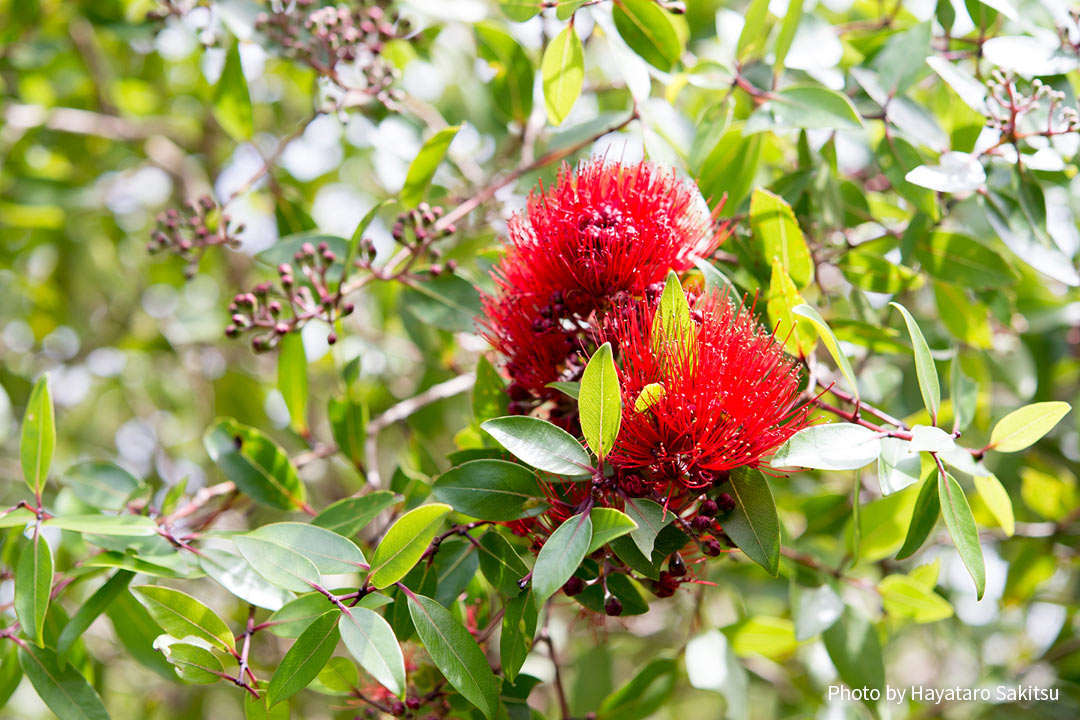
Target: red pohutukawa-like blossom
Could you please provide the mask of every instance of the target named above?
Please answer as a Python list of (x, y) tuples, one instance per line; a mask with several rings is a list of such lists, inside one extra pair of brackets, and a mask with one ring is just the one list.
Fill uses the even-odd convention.
[[(782, 349), (783, 341), (755, 321), (751, 308), (733, 303), (725, 294), (714, 292), (698, 301), (687, 337), (665, 345), (654, 336), (663, 332), (654, 327), (655, 304), (640, 302), (608, 317), (601, 340), (610, 340), (617, 351), (624, 409), (622, 425), (609, 461), (632, 486), (644, 483), (668, 497), (701, 493), (728, 471), (743, 466), (762, 467), (774, 450), (806, 425), (810, 406), (799, 402), (800, 368)], [(654, 399), (649, 407), (638, 412), (635, 405), (646, 386), (653, 386), (646, 396)], [(629, 487), (628, 494), (643, 494), (640, 487)]]
[(506, 254), (493, 272), (498, 293), (484, 298), (485, 317), (480, 329), (493, 346), (506, 357), (515, 400), (558, 395), (545, 387), (551, 381), (577, 379), (585, 363), (578, 353), (592, 313), (609, 309), (613, 304), (642, 296), (650, 285), (662, 281), (669, 268), (681, 272), (691, 267), (696, 258), (710, 255), (728, 234), (703, 207), (696, 186), (649, 162), (625, 165), (594, 158), (573, 170), (564, 165), (554, 185), (545, 190), (542, 186), (530, 196), (525, 214), (511, 218)]

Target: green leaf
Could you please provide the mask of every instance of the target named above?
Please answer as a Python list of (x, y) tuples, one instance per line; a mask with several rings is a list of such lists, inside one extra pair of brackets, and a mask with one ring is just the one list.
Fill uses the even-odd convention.
[(0, 650), (0, 707), (6, 707), (9, 700), (20, 685), (23, 675), (22, 669), (19, 662), (19, 647), (14, 643), (8, 643), (4, 649)]
[(921, 459), (919, 453), (913, 449), (910, 442), (894, 438), (881, 438), (881, 450), (878, 460), (878, 478), (881, 489), (883, 495), (887, 495), (904, 489), (918, 482), (920, 478), (921, 468)]
[(577, 569), (586, 555), (592, 540), (592, 522), (587, 512), (570, 517), (559, 526), (544, 543), (537, 556), (533, 571), (532, 586), (536, 607), (540, 608), (546, 600), (559, 590)]
[(776, 329), (776, 338), (786, 338), (785, 351), (802, 358), (809, 357), (817, 344), (817, 335), (814, 330), (796, 322), (793, 312), (794, 308), (806, 304), (795, 284), (787, 273), (778, 257), (771, 259), (771, 273), (767, 306), (767, 311), (770, 322)]
[(223, 70), (214, 91), (212, 109), (213, 114), (218, 123), (234, 140), (241, 141), (251, 138), (254, 124), (252, 103), (247, 83), (243, 71), (238, 44), (233, 42), (227, 51)]
[(759, 134), (744, 135), (744, 126), (740, 123), (733, 123), (731, 127), (717, 140), (703, 160), (696, 175), (698, 186), (713, 208), (726, 198), (720, 215), (730, 216), (736, 213), (743, 200), (749, 192), (759, 166), (763, 150), (763, 136)]
[(412, 283), (406, 290), (401, 301), (408, 312), (425, 324), (452, 332), (470, 332), (475, 330), (475, 317), (483, 311), (478, 290), (474, 284), (459, 274), (446, 272), (433, 277), (429, 272), (416, 273), (424, 282)]
[(480, 426), (507, 450), (522, 461), (540, 470), (570, 477), (586, 477), (592, 474), (592, 463), (588, 453), (582, 445), (568, 433), (549, 422), (530, 416), (507, 416), (486, 421)]
[(842, 619), (831, 626), (822, 636), (827, 651), (842, 681), (850, 687), (864, 687), (881, 690), (885, 687), (885, 673), (881, 647), (876, 631), (871, 623), (856, 611), (848, 609)]
[(363, 468), (365, 460), (366, 427), (368, 420), (368, 410), (366, 404), (347, 397), (331, 397), (328, 402), (328, 417), (331, 427), (331, 432), (340, 452), (357, 468)]
[(518, 596), (521, 592), (518, 582), (527, 576), (529, 569), (512, 546), (500, 532), (493, 529), (487, 532), (480, 538), (478, 547), (479, 565), (484, 577), (502, 594), (512, 597)]
[(843, 375), (856, 399), (860, 397), (854, 372), (848, 359), (840, 347), (839, 341), (827, 323), (814, 308), (806, 304), (801, 304), (792, 308), (792, 314), (807, 319), (812, 324)]
[(308, 391), (307, 360), (301, 335), (297, 333), (291, 333), (280, 339), (277, 369), (277, 386), (289, 411), (290, 427), (301, 436), (308, 434), (306, 415)]
[(321, 576), (317, 567), (311, 560), (285, 546), (249, 535), (239, 535), (232, 538), (239, 552), (257, 573), (269, 582), (284, 589), (296, 592), (305, 592), (321, 582)]
[(751, 559), (763, 567), (773, 576), (777, 576), (779, 568), (780, 528), (774, 499), (765, 476), (757, 468), (741, 467), (731, 471), (729, 477), (730, 491), (736, 502), (736, 507), (729, 518), (724, 521), (724, 530), (736, 545)]
[(957, 356), (951, 362), (950, 375), (950, 391), (952, 407), (956, 428), (964, 431), (974, 419), (978, 402), (978, 386), (975, 381), (964, 374)]
[(891, 35), (883, 47), (875, 56), (871, 66), (879, 73), (881, 85), (890, 97), (904, 94), (925, 70), (925, 62), (930, 51), (931, 29), (931, 21), (926, 21), (915, 25), (904, 31)]
[(155, 639), (161, 634), (161, 629), (145, 608), (128, 590), (121, 593), (105, 611), (120, 642), (131, 658), (170, 682), (175, 681), (175, 670), (154, 646)]
[(578, 9), (586, 4), (590, 0), (555, 0), (557, 8), (556, 13), (557, 20), (566, 20), (573, 16)]
[(35, 383), (27, 403), (21, 431), (20, 458), (24, 479), (31, 490), (39, 497), (45, 485), (54, 450), (56, 436), (54, 410), (49, 387), (47, 374), (42, 374)]
[(483, 60), (487, 61), (495, 72), (495, 76), (490, 82), (491, 97), (498, 115), (505, 121), (513, 121), (523, 125), (531, 113), (533, 104), (534, 68), (529, 57), (514, 38), (500, 29), (493, 23), (486, 21), (474, 25), (477, 38), (478, 53)]
[(353, 607), (344, 613), (339, 625), (341, 636), (349, 652), (366, 671), (394, 695), (403, 699), (406, 687), (406, 679), (404, 659), (400, 647), (392, 629), (383, 617), (369, 609), (361, 607)]
[(390, 491), (378, 490), (359, 497), (344, 498), (328, 506), (312, 520), (312, 524), (328, 529), (347, 537), (354, 536), (384, 510), (401, 501), (401, 497)]
[(666, 393), (664, 386), (660, 383), (649, 383), (643, 387), (634, 402), (634, 411), (640, 413), (646, 411), (663, 399)]
[(195, 598), (181, 591), (162, 586), (144, 585), (131, 588), (143, 599), (145, 608), (166, 633), (177, 638), (192, 636), (198, 637), (228, 652), (233, 649), (235, 637), (228, 627), (215, 612)]
[(416, 207), (423, 199), (439, 165), (445, 156), (450, 145), (460, 128), (459, 125), (444, 128), (438, 131), (427, 140), (409, 167), (404, 185), (399, 195), (401, 205), (407, 208)]
[(614, 508), (593, 508), (590, 512), (590, 519), (592, 523), (592, 539), (586, 552), (586, 556), (599, 549), (612, 540), (630, 533), (638, 528), (638, 523), (628, 515)]
[(761, 188), (756, 188), (751, 195), (750, 210), (750, 223), (754, 234), (762, 244), (762, 253), (767, 262), (772, 262), (774, 258), (779, 258), (783, 267), (798, 287), (806, 287), (814, 278), (814, 263), (794, 213), (786, 201), (781, 197)]
[(23, 670), (40, 698), (60, 720), (109, 720), (109, 715), (97, 693), (72, 664), (62, 668), (55, 653), (51, 650), (27, 644), (19, 651), (19, 660)]
[(272, 584), (257, 574), (245, 560), (237, 554), (214, 548), (202, 548), (198, 566), (212, 579), (233, 595), (253, 605), (273, 611), (278, 610), (294, 597), (291, 593)]
[(50, 547), (42, 532), (35, 530), (34, 536), (21, 552), (15, 571), (14, 610), (24, 632), (37, 645), (44, 645), (44, 633), (46, 613), (49, 605), (53, 578), (53, 560)]
[(622, 416), (622, 403), (619, 379), (613, 358), (611, 344), (607, 342), (597, 349), (587, 364), (582, 376), (578, 403), (581, 426), (586, 441), (601, 463), (613, 447), (620, 429)]
[(674, 521), (675, 517), (673, 513), (654, 501), (642, 498), (626, 498), (624, 509), (627, 517), (633, 521), (637, 527), (629, 533), (631, 538), (645, 558), (651, 557), (657, 536), (665, 526)]
[(546, 5), (544, 0), (499, 0), (499, 6), (503, 13), (511, 20), (517, 22), (525, 22), (540, 13)]
[(484, 654), (469, 631), (443, 607), (431, 598), (409, 593), (408, 597), (410, 615), (420, 638), (432, 660), (450, 684), (467, 700), (477, 707), (488, 720), (492, 720), (498, 708), (499, 683), (492, 672)]
[(785, 59), (790, 48), (803, 14), (803, 3), (795, 1), (789, 3), (787, 10), (783, 19), (780, 31), (777, 37), (774, 53), (773, 75), (778, 78), (782, 72)]
[(846, 95), (818, 86), (795, 86), (786, 88), (772, 95), (769, 100), (754, 112), (747, 121), (745, 133), (749, 134), (775, 129), (827, 129), (838, 130), (862, 128), (862, 122), (852, 102)]
[(336, 647), (340, 638), (338, 623), (341, 614), (337, 609), (326, 612), (309, 625), (305, 631), (300, 635), (279, 663), (271, 678), (267, 691), (266, 700), (268, 705), (272, 706), (290, 697), (307, 686), (316, 677), (326, 664)]
[(283, 510), (293, 510), (303, 506), (306, 498), (306, 490), (288, 456), (274, 441), (256, 429), (244, 426), (230, 418), (223, 418), (215, 421), (204, 434), (203, 442), (209, 455), (229, 480), (233, 482), (242, 493), (265, 505)]
[(613, 10), (614, 21), (618, 33), (632, 50), (647, 62), (662, 71), (669, 72), (682, 56), (683, 44), (671, 19), (653, 0), (616, 0)]
[(482, 422), (495, 417), (505, 416), (508, 412), (509, 400), (505, 381), (487, 358), (482, 355), (477, 362), (476, 371), (476, 382), (473, 388), (472, 397), (472, 405), (474, 417), (477, 422)]
[(844, 274), (846, 279), (857, 287), (877, 293), (894, 294), (910, 288), (919, 287), (924, 281), (915, 271), (905, 266), (893, 263), (873, 249), (849, 251), (837, 261), (837, 265)]
[(938, 473), (938, 492), (942, 515), (949, 532), (965, 566), (975, 582), (978, 599), (981, 599), (985, 590), (986, 574), (984, 561), (975, 521), (963, 490), (957, 481), (949, 473)]
[(354, 662), (346, 657), (336, 656), (330, 659), (324, 669), (319, 673), (318, 680), (323, 686), (332, 691), (342, 694), (349, 694), (353, 688), (359, 687), (360, 681), (359, 673)]
[(776, 450), (769, 464), (777, 467), (799, 466), (809, 468), (828, 470), (852, 470), (861, 468), (876, 460), (881, 450), (881, 443), (875, 432), (862, 426), (851, 423), (832, 423), (810, 426), (798, 432)]
[(419, 561), (441, 525), (444, 518), (451, 510), (451, 506), (444, 504), (427, 504), (415, 508), (399, 518), (388, 530), (376, 549), (371, 562), (371, 573), (368, 580), (378, 589), (382, 589), (402, 579)]
[(548, 505), (541, 500), (546, 497), (533, 471), (519, 464), (500, 460), (480, 459), (467, 462), (451, 469), (437, 478), (432, 488), (432, 494), (436, 499), (449, 505), (459, 512), (481, 520), (510, 521), (537, 515), (547, 509)]
[(904, 317), (914, 350), (917, 377), (924, 404), (934, 424), (936, 424), (940, 405), (940, 389), (936, 366), (924, 337), (918, 325), (906, 308), (896, 302), (890, 302), (890, 305), (898, 309)]
[(500, 647), (500, 660), (505, 677), (513, 683), (532, 646), (535, 635), (538, 614), (530, 588), (516, 597), (511, 598), (506, 604), (501, 630)]
[(936, 480), (932, 474), (924, 481), (916, 500), (904, 542), (896, 556), (898, 560), (904, 559), (915, 553), (922, 545), (929, 535), (937, 521), (940, 510), (940, 503)]
[(221, 679), (224, 671), (223, 665), (212, 652), (203, 647), (181, 642), (176, 642), (163, 647), (163, 653), (168, 661), (173, 665), (177, 675), (187, 682), (202, 684), (214, 683)]
[(895, 574), (884, 577), (878, 584), (878, 589), (881, 594), (885, 612), (896, 618), (910, 618), (919, 623), (935, 622), (952, 616), (954, 611), (950, 603), (915, 579), (905, 575)]
[(600, 720), (643, 720), (653, 715), (668, 701), (674, 690), (678, 672), (678, 665), (675, 660), (668, 658), (658, 658), (651, 661), (628, 682), (604, 699), (597, 716)]
[(1013, 507), (1009, 495), (996, 476), (977, 476), (973, 478), (977, 492), (1006, 535), (1012, 537), (1015, 531), (1015, 523)]
[(580, 381), (555, 381), (546, 384), (545, 387), (552, 388), (575, 400), (579, 399), (580, 391)]
[(584, 78), (584, 57), (582, 44), (575, 31), (572, 21), (550, 42), (544, 52), (541, 64), (541, 72), (546, 111), (549, 121), (553, 125), (560, 125), (570, 112), (582, 89)]
[(929, 274), (940, 280), (975, 289), (984, 288), (999, 288), (1014, 283), (1016, 277), (1011, 267), (1001, 255), (971, 238), (957, 234), (945, 232), (936, 232), (914, 249), (914, 256)]
[(68, 468), (63, 475), (63, 482), (82, 501), (102, 510), (119, 511), (125, 509), (129, 497), (144, 484), (126, 470), (113, 463), (101, 461), (87, 461)]
[(768, 13), (769, 0), (751, 0), (746, 12), (744, 24), (737, 43), (736, 56), (739, 61), (744, 59), (746, 50), (761, 39)]
[(344, 574), (367, 568), (367, 563), (362, 551), (349, 539), (330, 530), (318, 526), (295, 522), (283, 522), (260, 526), (245, 536), (280, 545), (310, 560), (321, 574)]
[(99, 587), (80, 607), (63, 628), (58, 640), (56, 648), (58, 657), (63, 661), (75, 643), (90, 626), (99, 615), (104, 612), (115, 599), (125, 592), (134, 575), (133, 571), (119, 570)]
[(41, 523), (47, 527), (55, 527), (73, 532), (124, 537), (150, 537), (157, 535), (157, 525), (149, 517), (133, 515), (118, 515), (114, 516), (98, 515), (68, 515), (49, 518)]
[(1055, 401), (1034, 403), (1012, 411), (996, 423), (992, 431), (989, 448), (1000, 452), (1016, 452), (1030, 446), (1047, 434), (1072, 409), (1068, 403)]
[(661, 358), (681, 355), (691, 352), (695, 332), (688, 301), (677, 274), (673, 271), (669, 270), (659, 304), (653, 319), (652, 332), (652, 344), (654, 353)]

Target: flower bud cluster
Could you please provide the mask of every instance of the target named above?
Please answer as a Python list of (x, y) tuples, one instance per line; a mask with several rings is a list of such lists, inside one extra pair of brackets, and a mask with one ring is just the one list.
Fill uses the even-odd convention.
[[(278, 284), (260, 283), (249, 292), (237, 294), (230, 305), (231, 321), (225, 332), (228, 337), (239, 337), (242, 333), (252, 332), (251, 346), (258, 353), (275, 348), (282, 337), (301, 328), (308, 320), (321, 319), (332, 325), (339, 318), (350, 315), (354, 310), (353, 304), (344, 302), (341, 290), (330, 290), (329, 270), (338, 259), (325, 241), (316, 246), (305, 242), (294, 256), (294, 264), (284, 263), (278, 266)], [(337, 341), (336, 333), (332, 330), (327, 339), (331, 345)]]
[[(988, 126), (1001, 132), (1012, 143), (1031, 135), (1050, 137), (1080, 131), (1080, 114), (1075, 107), (1065, 106), (1066, 94), (1047, 85), (1037, 78), (1032, 81), (1028, 91), (1022, 90), (1013, 75), (995, 69), (986, 84), (988, 90), (987, 107), (989, 111)], [(1037, 113), (1040, 119), (1032, 119), (1026, 127), (1021, 127), (1023, 120)], [(1045, 113), (1045, 124), (1040, 120)]]
[(181, 208), (171, 208), (159, 214), (147, 248), (150, 253), (168, 251), (186, 260), (185, 275), (189, 278), (194, 275), (201, 257), (209, 247), (225, 245), (234, 248), (240, 247), (239, 235), (246, 229), (243, 224), (233, 225), (230, 218), (211, 196), (206, 195), (196, 200), (187, 202)]
[(342, 63), (354, 64), (363, 75), (363, 87), (346, 89), (360, 91), (385, 103), (395, 95), (390, 87), (394, 79), (394, 67), (382, 57), (386, 42), (405, 35), (409, 28), (408, 21), (377, 3), (354, 3), (352, 7), (341, 5), (316, 6), (315, 0), (296, 0), (293, 10), (260, 14), (256, 20), (256, 28), (274, 42), (282, 47), (287, 55), (307, 64), (339, 85), (345, 87), (338, 71)]

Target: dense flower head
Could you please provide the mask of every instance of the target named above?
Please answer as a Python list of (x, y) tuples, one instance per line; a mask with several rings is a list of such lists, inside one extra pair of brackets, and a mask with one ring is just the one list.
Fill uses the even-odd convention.
[[(703, 491), (726, 477), (726, 472), (742, 466), (762, 467), (774, 450), (806, 425), (810, 405), (799, 403), (800, 369), (795, 361), (783, 353), (782, 341), (755, 320), (751, 307), (735, 304), (724, 294), (714, 292), (699, 299), (686, 336), (673, 341), (657, 338), (664, 331), (653, 324), (657, 303), (637, 302), (612, 315), (605, 321), (601, 340), (611, 341), (618, 356), (624, 410), (621, 430), (608, 462), (619, 471), (627, 491), (641, 495), (648, 486), (666, 496)], [(651, 403), (646, 409), (635, 407), (644, 390)]]
[(553, 187), (539, 189), (530, 196), (525, 213), (511, 218), (506, 253), (493, 272), (497, 293), (484, 298), (485, 318), (481, 322), (482, 333), (507, 359), (508, 374), (524, 396), (552, 397), (554, 392), (544, 387), (551, 381), (577, 379), (585, 363), (580, 354), (593, 312), (602, 312), (627, 299), (642, 297), (648, 287), (662, 280), (670, 268), (680, 272), (690, 268), (696, 258), (710, 255), (727, 235), (704, 209), (696, 186), (649, 162), (626, 165), (597, 157), (575, 168), (563, 166)]

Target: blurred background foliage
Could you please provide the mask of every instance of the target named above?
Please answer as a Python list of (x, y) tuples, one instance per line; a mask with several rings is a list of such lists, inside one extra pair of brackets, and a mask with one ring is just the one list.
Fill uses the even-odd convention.
[[(945, 379), (961, 374), (977, 388), (974, 419), (961, 437), (965, 447), (982, 448), (996, 419), (1022, 404), (1077, 398), (1080, 347), (1075, 107), (1080, 29), (1070, 4), (1057, 0), (818, 2), (688, 0), (665, 9), (646, 0), (556, 3), (413, 0), (393, 4), (411, 26), (381, 49), (394, 92), (383, 98), (343, 88), (368, 81), (346, 61), (337, 79), (288, 53), (255, 25), (259, 12), (307, 13), (291, 3), (7, 0), (0, 2), (0, 386), (0, 442), (6, 506), (29, 497), (18, 479), (19, 422), (37, 374), (48, 369), (59, 423), (54, 475), (83, 459), (111, 459), (147, 483), (158, 500), (185, 477), (187, 494), (222, 482), (200, 439), (215, 417), (228, 416), (269, 433), (294, 457), (314, 452), (300, 468), (316, 510), (363, 487), (366, 479), (344, 457), (318, 451), (332, 436), (325, 405), (345, 395), (382, 418), (372, 474), (415, 506), (455, 449), (479, 442), (468, 393), (455, 393), (398, 418), (382, 416), (394, 404), (471, 371), (486, 347), (472, 331), (477, 294), (445, 283), (429, 293), (392, 282), (371, 282), (349, 298), (357, 308), (335, 329), (313, 320), (301, 330), (310, 388), (306, 423), (292, 419), (278, 380), (278, 353), (255, 354), (246, 340), (225, 339), (230, 298), (276, 276), (274, 247), (301, 237), (350, 238), (369, 208), (400, 194), (423, 143), (444, 126), (460, 126), (424, 197), (449, 209), (480, 199), (440, 247), (458, 277), (484, 288), (507, 220), (539, 180), (550, 183), (560, 161), (597, 154), (630, 161), (644, 156), (692, 178), (736, 228), (713, 261), (744, 293), (773, 296), (770, 261), (751, 219), (751, 189), (767, 188), (794, 209), (814, 270), (796, 281), (799, 294), (826, 317), (854, 362), (863, 398), (911, 424), (927, 422), (904, 325), (887, 301), (899, 298), (915, 313)], [(981, 601), (941, 525), (914, 559), (896, 561), (919, 488), (883, 495), (874, 466), (855, 472), (807, 472), (772, 478), (786, 545), (809, 562), (786, 557), (778, 579), (731, 557), (708, 566), (709, 589), (680, 592), (640, 616), (603, 620), (564, 600), (549, 622), (572, 715), (613, 717), (951, 717), (1076, 717), (1080, 710), (1080, 618), (1077, 597), (1079, 416), (1072, 412), (1046, 439), (1025, 452), (988, 458), (1015, 516), (1015, 534), (963, 475), (982, 537), (987, 589)], [(184, 686), (152, 655), (137, 658), (116, 639), (123, 627), (101, 620), (88, 629), (77, 656), (115, 718), (241, 718), (243, 692), (228, 684)], [(876, 666), (891, 685), (1060, 687), (1057, 703), (910, 703), (891, 709), (828, 700), (828, 685), (873, 676)], [(146, 251), (158, 213), (206, 194), (227, 208), (239, 247), (212, 247), (195, 261)], [(541, 59), (575, 10), (573, 29), (583, 46), (581, 94), (545, 82)], [(881, 581), (921, 567), (919, 578), (949, 611), (929, 618), (884, 602)], [(867, 620), (880, 648), (843, 664), (815, 621), (843, 610), (850, 635)], [(394, 216), (409, 206), (382, 207), (365, 233), (378, 265), (395, 254)], [(537, 648), (523, 670), (545, 682), (530, 700), (537, 710), (557, 716), (551, 659)], [(254, 528), (284, 515), (240, 499), (217, 519), (220, 529)], [(188, 589), (241, 628), (245, 605), (206, 579)], [(13, 618), (11, 570), (25, 539), (9, 531), (2, 545), (4, 623)], [(59, 568), (71, 568), (94, 552), (75, 533), (50, 537)], [(25, 681), (0, 711), (2, 718), (49, 716)], [(295, 718), (352, 717), (312, 692), (292, 698)], [(67, 589), (53, 613), (73, 612), (97, 585), (97, 579)], [(270, 669), (288, 644), (261, 636), (256, 647)], [(464, 596), (469, 604), (487, 592), (477, 576)], [(74, 508), (79, 500), (62, 490), (53, 503)], [(819, 351), (824, 384), (832, 363)], [(954, 417), (948, 390), (941, 416)]]

